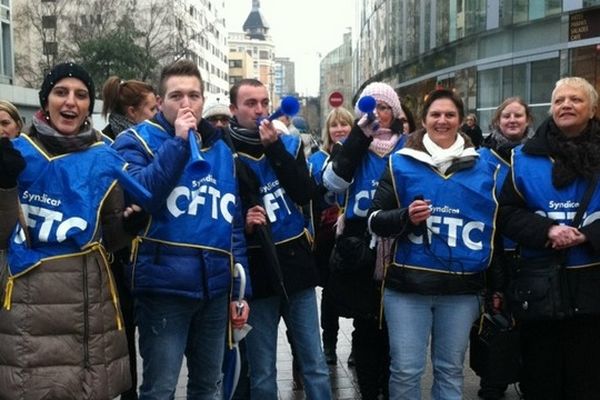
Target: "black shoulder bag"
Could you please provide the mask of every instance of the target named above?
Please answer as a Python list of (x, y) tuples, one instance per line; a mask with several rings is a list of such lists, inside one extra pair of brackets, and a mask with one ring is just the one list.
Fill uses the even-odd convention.
[[(510, 279), (506, 293), (509, 308), (515, 318), (522, 321), (549, 320), (561, 320), (573, 316), (573, 303), (568, 281), (568, 273), (565, 269), (566, 250), (554, 252), (551, 256), (535, 259), (519, 259), (517, 265), (510, 274)], [(581, 221), (597, 185), (598, 177), (594, 177), (586, 190), (572, 223), (573, 227), (578, 227)]]

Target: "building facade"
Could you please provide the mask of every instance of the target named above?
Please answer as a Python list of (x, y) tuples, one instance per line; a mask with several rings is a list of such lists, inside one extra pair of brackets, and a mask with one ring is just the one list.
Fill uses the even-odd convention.
[(13, 67), (14, 63), (13, 44), (13, 40), (11, 10), (11, 0), (2, 0), (0, 3), (0, 84), (11, 84), (13, 81), (13, 74), (14, 72)]
[(426, 94), (438, 86), (454, 89), (463, 98), (467, 111), (476, 112), (482, 131), (488, 132), (492, 113), (505, 97), (520, 96), (531, 105), (537, 126), (547, 115), (554, 82), (563, 76), (572, 75), (582, 76), (600, 89), (600, 0), (514, 0), (510, 1), (492, 0), (358, 0), (358, 35), (353, 64), (353, 74), (355, 93), (371, 81), (384, 81), (396, 88), (402, 99), (414, 112), (418, 112)]
[(292, 95), (293, 96), (298, 96), (295, 89), (295, 63), (287, 57), (276, 57), (274, 60), (274, 91), (276, 96), (280, 97)]
[(320, 85), (319, 89), (320, 99), (320, 115), (326, 117), (332, 108), (329, 103), (329, 96), (334, 92), (338, 92), (342, 94), (343, 98), (343, 102), (342, 106), (352, 111), (352, 97), (353, 93), (352, 74), (352, 37), (351, 32), (346, 32), (343, 37), (343, 44), (333, 50), (323, 57), (320, 63)]

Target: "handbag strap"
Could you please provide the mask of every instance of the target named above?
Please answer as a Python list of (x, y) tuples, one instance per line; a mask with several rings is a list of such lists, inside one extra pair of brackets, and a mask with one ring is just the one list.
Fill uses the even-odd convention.
[(578, 208), (575, 216), (572, 222), (572, 226), (576, 228), (580, 225), (584, 214), (588, 206), (592, 196), (597, 186), (598, 180), (598, 175), (594, 175), (591, 182), (589, 184)]

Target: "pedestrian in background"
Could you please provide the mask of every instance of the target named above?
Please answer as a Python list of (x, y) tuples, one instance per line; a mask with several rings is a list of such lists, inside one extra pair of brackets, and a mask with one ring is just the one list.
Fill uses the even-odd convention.
[[(279, 321), (283, 318), (290, 333), (304, 382), (304, 390), (308, 399), (331, 399), (329, 373), (321, 347), (315, 286), (318, 282), (318, 273), (315, 265), (301, 208), (312, 199), (315, 188), (309, 173), (300, 138), (295, 135), (278, 134), (272, 123), (267, 119), (259, 120), (267, 116), (269, 105), (268, 89), (259, 81), (254, 79), (243, 79), (230, 89), (230, 109), (233, 115), (229, 128), (232, 143), (239, 157), (238, 174), (243, 170), (248, 179), (240, 180), (242, 198), (246, 212), (246, 227), (250, 273), (253, 287), (252, 310), (249, 323), (253, 328), (245, 339), (250, 372), (251, 398), (277, 400), (277, 341)], [(263, 242), (259, 241), (258, 234), (262, 234)], [(270, 231), (269, 239), (265, 231)]]
[[(157, 111), (157, 104), (155, 92), (152, 86), (144, 82), (133, 80), (122, 80), (117, 76), (111, 76), (105, 81), (102, 91), (103, 104), (102, 115), (109, 120), (102, 132), (111, 140), (107, 142), (112, 142), (116, 136), (130, 127), (154, 116)], [(130, 368), (132, 380), (132, 388), (121, 396), (121, 400), (137, 400), (137, 358), (134, 313), (134, 304), (129, 283), (126, 277), (126, 267), (129, 263), (131, 250), (129, 246), (115, 253), (111, 263), (111, 268), (116, 283), (127, 336), (130, 359)], [(140, 212), (136, 217), (143, 223), (146, 215)], [(132, 206), (132, 210), (138, 210), (139, 206)]]
[(11, 103), (7, 101), (0, 100), (0, 138), (5, 138), (12, 139), (18, 136), (23, 128), (23, 123), (18, 111), (16, 107)]
[(464, 374), (463, 367), (471, 325), (479, 314), (480, 305), (479, 294), (484, 284), (484, 272), (491, 260), (496, 206), (494, 191), (496, 165), (480, 158), (467, 137), (460, 134), (459, 129), (464, 113), (462, 100), (451, 90), (435, 90), (428, 95), (421, 117), (423, 129), (411, 134), (404, 148), (392, 155), (388, 167), (379, 182), (369, 215), (369, 228), (375, 235), (396, 238), (394, 253), (385, 277), (384, 309), (390, 337), (391, 371), (389, 387), (390, 399), (421, 399), (421, 378), (425, 370), (427, 350), (430, 341), (433, 372), (433, 384), (430, 395), (433, 400), (462, 400)]
[(483, 139), (482, 131), (481, 130), (477, 123), (477, 119), (475, 114), (471, 113), (465, 117), (465, 123), (461, 126), (460, 130), (469, 137), (475, 148), (479, 148), (481, 146)]
[[(117, 137), (114, 146), (128, 162), (131, 173), (153, 196), (145, 208), (152, 216), (146, 227), (139, 231), (132, 255), (133, 264), (129, 274), (135, 302), (135, 317), (139, 333), (139, 350), (143, 360), (143, 377), (139, 399), (165, 399), (174, 397), (184, 355), (187, 360), (188, 375), (187, 394), (189, 398), (216, 398), (223, 375), (221, 371), (228, 320), (227, 309), (236, 310), (236, 301), (229, 301), (229, 293), (239, 291), (232, 287), (231, 263), (236, 261), (246, 266), (245, 241), (232, 151), (222, 139), (221, 130), (214, 130), (209, 123), (201, 119), (204, 96), (203, 82), (196, 64), (188, 60), (180, 60), (162, 69), (159, 87), (159, 111), (154, 117), (131, 128)], [(202, 156), (211, 169), (209, 175), (200, 175), (189, 165), (198, 161), (191, 158), (191, 142), (188, 135), (195, 135)], [(234, 328), (241, 328), (247, 320), (248, 308), (246, 304), (241, 315), (231, 311), (231, 323)]]
[(102, 93), (103, 104), (102, 113), (102, 117), (108, 117), (109, 122), (103, 130), (103, 133), (114, 140), (117, 135), (130, 127), (154, 116), (157, 111), (157, 102), (155, 92), (152, 86), (144, 82), (136, 80), (122, 80), (117, 76), (112, 76), (107, 79), (103, 86)]
[(63, 63), (53, 67), (45, 77), (39, 95), (41, 110), (34, 115), (30, 130), (11, 142), (4, 138), (0, 141), (0, 247), (8, 249), (8, 266), (0, 269), (0, 291), (4, 300), (0, 315), (2, 338), (0, 342), (0, 391), (2, 399), (112, 399), (131, 387), (126, 338), (114, 284), (106, 253), (126, 246), (132, 240), (123, 231), (124, 200), (122, 191), (115, 180), (118, 170), (125, 169), (125, 160), (102, 142), (100, 133), (93, 128), (91, 116), (94, 104), (94, 85), (88, 72), (75, 63)]
[(399, 120), (402, 122), (403, 128), (403, 133), (405, 134), (409, 134), (415, 131), (417, 127), (415, 122), (413, 113), (410, 109), (405, 103), (401, 103), (403, 114), (404, 112), (404, 117)]
[[(502, 102), (495, 111), (491, 121), (492, 133), (484, 139), (480, 153), (482, 158), (498, 164), (500, 168), (497, 179), (496, 190), (498, 196), (510, 168), (512, 152), (514, 148), (530, 139), (534, 135), (533, 118), (529, 106), (519, 97), (509, 97)], [(516, 258), (516, 244), (510, 240), (499, 235), (494, 250), (494, 268), (489, 270), (488, 287), (490, 289), (489, 298), (495, 295), (502, 299), (502, 293), (506, 287), (507, 274), (514, 266)], [(478, 395), (485, 400), (497, 400), (503, 397), (508, 385), (508, 382), (496, 382), (488, 377), (482, 376)], [(507, 312), (504, 310), (491, 310), (491, 312)], [(491, 368), (502, 368), (502, 366), (491, 366)]]
[(376, 100), (375, 121), (369, 124), (369, 118), (357, 109), (360, 118), (339, 150), (335, 150), (323, 174), (323, 182), (327, 189), (340, 194), (343, 204), (344, 213), (338, 222), (338, 235), (333, 252), (328, 288), (333, 305), (341, 316), (354, 318), (354, 329), (352, 346), (359, 387), (362, 397), (366, 399), (374, 399), (382, 393), (387, 397), (389, 370), (388, 328), (380, 315), (380, 308), (382, 271), (389, 248), (390, 242), (377, 244), (377, 250), (370, 250), (371, 238), (367, 228), (367, 212), (371, 205), (373, 195), (391, 154), (403, 147), (405, 138), (401, 121), (404, 116), (398, 96), (392, 87), (382, 82), (375, 82), (365, 86), (359, 97), (372, 96)]
[(559, 251), (563, 251), (566, 280), (562, 287), (571, 302), (572, 316), (561, 320), (524, 321), (520, 324), (522, 345), (523, 371), (520, 383), (526, 399), (595, 399), (600, 391), (600, 343), (598, 339), (600, 335), (600, 222), (595, 217), (600, 211), (600, 191), (596, 185), (584, 215), (583, 221), (578, 227), (570, 225), (588, 187), (600, 175), (600, 122), (595, 115), (598, 105), (598, 94), (594, 87), (583, 78), (567, 77), (558, 81), (552, 93), (550, 115), (538, 128), (534, 136), (514, 152), (512, 170), (508, 175), (500, 196), (499, 230), (520, 245), (520, 262), (525, 267), (542, 258), (549, 260)]
[(216, 129), (222, 129), (227, 128), (229, 124), (229, 120), (232, 116), (232, 115), (229, 109), (229, 104), (228, 100), (220, 95), (208, 97), (203, 109), (203, 113), (202, 117), (208, 121)]
[[(327, 192), (325, 188), (312, 203), (312, 210), (314, 233), (314, 252), (320, 275), (321, 284), (323, 288), (321, 302), (321, 323), (324, 352), (327, 364), (334, 366), (337, 362), (336, 347), (339, 327), (338, 316), (327, 289), (330, 269), (329, 261), (335, 240), (335, 224), (340, 213), (340, 207), (334, 193)], [(322, 134), (322, 145), (319, 150), (311, 155), (308, 159), (311, 174), (318, 186), (322, 187), (322, 171), (327, 160), (330, 156), (334, 144), (342, 142), (349, 134), (353, 124), (353, 115), (346, 109), (341, 106), (332, 110), (327, 116)]]

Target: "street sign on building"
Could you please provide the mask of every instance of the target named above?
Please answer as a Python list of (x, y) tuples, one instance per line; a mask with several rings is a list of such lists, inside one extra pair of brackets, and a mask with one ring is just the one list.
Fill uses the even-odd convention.
[(343, 103), (344, 99), (342, 94), (338, 91), (335, 91), (330, 94), (328, 99), (330, 106), (336, 108), (336, 107), (340, 107)]

